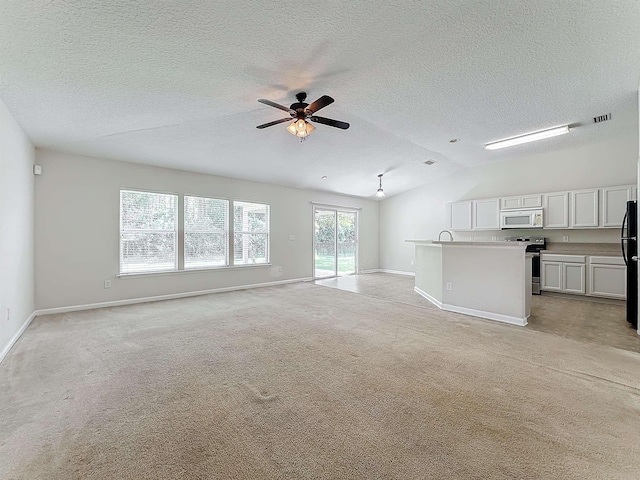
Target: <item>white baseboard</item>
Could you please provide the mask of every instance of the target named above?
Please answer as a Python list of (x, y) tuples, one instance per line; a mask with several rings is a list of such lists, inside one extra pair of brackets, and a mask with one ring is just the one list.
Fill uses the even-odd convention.
[(35, 310), (27, 319), (20, 328), (11, 339), (5, 347), (4, 347), (0, 353), (0, 364), (2, 362), (11, 349), (21, 336), (28, 327), (32, 321), (37, 315)]
[(526, 319), (490, 312), (483, 311), (469, 308), (456, 306), (452, 305), (444, 304), (419, 288), (414, 286), (414, 291), (442, 310), (478, 317), (501, 322), (521, 326), (526, 326), (528, 322)]
[(361, 274), (365, 274), (378, 273), (381, 271), (378, 269), (371, 269), (367, 270), (361, 270), (357, 273)]
[(120, 306), (159, 301), (176, 299), (218, 293), (273, 286), (294, 283), (309, 281), (314, 280), (310, 277), (292, 279), (256, 284), (244, 285), (206, 290), (156, 296), (95, 303), (89, 304), (49, 308), (36, 310), (33, 315), (44, 315), (94, 309), (109, 307)]
[(383, 269), (379, 269), (378, 272), (385, 273), (396, 274), (400, 275), (415, 276), (415, 272), (400, 271), (396, 270)]
[(490, 312), (483, 311), (451, 305), (443, 304), (442, 309), (448, 311), (479, 317), (487, 319), (520, 326), (526, 326), (528, 323), (526, 319)]
[(441, 309), (443, 309), (443, 306), (441, 302), (422, 290), (416, 286), (415, 288), (414, 286), (414, 291), (423, 297), (436, 306)]

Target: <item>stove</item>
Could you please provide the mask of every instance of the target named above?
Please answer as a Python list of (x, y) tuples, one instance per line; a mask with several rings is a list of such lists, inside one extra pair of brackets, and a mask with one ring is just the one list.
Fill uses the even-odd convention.
[(527, 245), (526, 252), (529, 252), (533, 254), (532, 259), (532, 293), (535, 295), (541, 295), (540, 274), (540, 251), (546, 249), (546, 237), (505, 237), (505, 241), (517, 242), (521, 242)]

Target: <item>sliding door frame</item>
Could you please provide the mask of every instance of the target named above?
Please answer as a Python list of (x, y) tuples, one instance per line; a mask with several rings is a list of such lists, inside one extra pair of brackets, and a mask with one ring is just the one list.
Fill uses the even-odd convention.
[[(338, 212), (354, 214), (355, 230), (354, 272), (342, 276), (358, 274), (359, 270), (358, 266), (359, 264), (359, 208), (340, 207), (331, 205), (314, 204), (312, 211), (312, 236), (313, 240), (312, 251), (312, 270), (314, 279), (334, 278), (340, 276), (338, 269)], [(318, 210), (323, 211), (329, 211), (333, 212), (335, 220), (334, 233), (334, 275), (323, 277), (316, 276), (316, 213)]]

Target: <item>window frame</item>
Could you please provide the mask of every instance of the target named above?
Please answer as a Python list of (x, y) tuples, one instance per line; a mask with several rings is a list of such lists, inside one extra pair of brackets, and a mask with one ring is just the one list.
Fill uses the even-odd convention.
[[(271, 204), (266, 202), (251, 201), (247, 200), (235, 199), (230, 202), (230, 217), (231, 221), (230, 234), (230, 255), (231, 265), (235, 267), (245, 267), (252, 266), (271, 265), (271, 246), (270, 242), (271, 238)], [(235, 240), (236, 234), (252, 234), (265, 235), (266, 241), (266, 257), (265, 262), (257, 263), (236, 263), (235, 254)], [(261, 205), (266, 207), (267, 220), (266, 223), (267, 227), (266, 232), (260, 232), (240, 230), (236, 230), (235, 219), (235, 203), (243, 203), (248, 204)]]
[[(183, 246), (181, 253), (182, 253), (182, 261), (183, 267), (181, 271), (191, 271), (206, 270), (228, 268), (232, 265), (230, 262), (231, 252), (230, 247), (231, 227), (230, 216), (231, 210), (230, 210), (232, 202), (228, 198), (220, 197), (214, 197), (201, 195), (181, 194), (183, 207), (182, 210), (182, 236), (181, 238)], [(206, 266), (187, 268), (186, 251), (186, 242), (187, 234), (185, 209), (186, 209), (186, 197), (199, 198), (211, 200), (220, 200), (226, 202), (225, 231), (222, 233), (225, 235), (226, 245), (226, 254), (225, 263), (222, 265), (216, 265)], [(210, 231), (202, 231), (197, 233), (217, 233)]]
[[(180, 240), (180, 216), (179, 214), (180, 194), (173, 192), (159, 191), (121, 187), (119, 190), (119, 228), (119, 276), (146, 275), (173, 273), (179, 271), (179, 266), (180, 254), (179, 250)], [(123, 243), (122, 241), (123, 233), (174, 233), (174, 249), (175, 253), (174, 260), (174, 268), (162, 269), (123, 272)], [(175, 197), (175, 225), (174, 230), (161, 229), (123, 229), (122, 206), (122, 192), (140, 193), (145, 194), (170, 196)]]

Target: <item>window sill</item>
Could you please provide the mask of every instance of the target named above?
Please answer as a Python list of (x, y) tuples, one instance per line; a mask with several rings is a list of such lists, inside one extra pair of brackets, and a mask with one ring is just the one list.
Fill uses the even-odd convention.
[(116, 275), (117, 278), (126, 279), (144, 277), (151, 277), (173, 275), (177, 275), (193, 273), (198, 273), (229, 270), (245, 269), (250, 268), (269, 267), (273, 265), (270, 263), (263, 263), (259, 264), (236, 265), (230, 266), (220, 266), (216, 267), (200, 268), (177, 270), (153, 272), (125, 273)]

